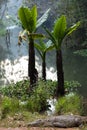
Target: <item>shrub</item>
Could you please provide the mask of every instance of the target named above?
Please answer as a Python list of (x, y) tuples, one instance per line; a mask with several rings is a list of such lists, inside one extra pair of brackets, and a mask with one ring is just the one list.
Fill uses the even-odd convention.
[(39, 82), (38, 84), (33, 91), (33, 92), (28, 101), (26, 105), (26, 107), (29, 111), (34, 112), (42, 112), (46, 111), (49, 107), (49, 105), (47, 101), (48, 97), (48, 93), (45, 85), (44, 82), (40, 81), (42, 82)]
[(0, 93), (4, 94), (3, 95), (3, 96), (7, 96), (12, 98), (16, 97), (16, 98), (21, 100), (25, 100), (29, 98), (29, 90), (28, 92), (29, 88), (29, 81), (27, 80), (22, 80), (24, 81), (20, 81), (14, 84), (14, 83), (4, 87), (0, 88)]
[[(33, 87), (33, 89), (32, 93), (29, 93), (29, 82), (28, 80), (24, 80), (16, 83), (17, 84), (12, 84), (8, 86), (1, 88), (0, 89), (0, 93), (3, 94), (3, 95), (14, 99), (15, 98), (19, 100), (21, 100), (19, 101), (24, 103), (25, 104), (21, 104), (21, 108), (23, 108), (27, 109), (27, 110), (32, 112), (36, 111), (37, 112), (41, 112), (46, 110), (49, 109), (49, 105), (47, 101), (47, 99), (49, 99), (55, 96), (56, 88), (56, 81), (52, 81), (50, 80), (44, 81), (40, 79), (36, 85), (37, 86)], [(70, 81), (71, 82), (65, 81), (65, 87), (68, 91), (69, 92), (73, 90), (75, 89), (73, 88), (78, 88), (76, 87), (80, 85), (79, 84), (78, 82)]]
[(19, 101), (18, 100), (14, 98), (14, 100), (12, 97), (12, 99), (8, 97), (3, 97), (5, 98), (2, 98), (1, 104), (1, 108), (2, 118), (6, 117), (7, 114), (12, 112), (13, 113), (18, 111), (18, 109), (20, 109), (19, 105)]
[(81, 103), (82, 99), (79, 95), (72, 93), (71, 93), (69, 94), (64, 97), (59, 98), (56, 104), (56, 108), (55, 106), (56, 110), (56, 113), (59, 114), (80, 114), (81, 116), (82, 112), (82, 101)]
[[(0, 87), (0, 93), (4, 95), (5, 96), (12, 97), (16, 97), (16, 98), (21, 100), (23, 101), (29, 99), (30, 95), (32, 95), (32, 93), (29, 93), (29, 80), (23, 80), (21, 81), (20, 81), (14, 84), (14, 83), (9, 85), (5, 87)], [(50, 97), (54, 97), (56, 92), (56, 88), (57, 82), (55, 81), (50, 80), (44, 81), (40, 79), (37, 84), (36, 87), (38, 87), (38, 85), (42, 87), (41, 88), (44, 86), (44, 87), (47, 91), (47, 96), (48, 94), (50, 99)], [(77, 88), (81, 86), (79, 82), (78, 84), (78, 81), (65, 81), (65, 85), (64, 85), (66, 90), (69, 92), (72, 92), (77, 90)]]
[(46, 88), (48, 92), (49, 96), (50, 98), (50, 96), (53, 97), (54, 97), (56, 93), (56, 89), (57, 83), (56, 81), (48, 80), (47, 80), (45, 84), (46, 84)]
[[(15, 97), (19, 99), (25, 101), (23, 100), (27, 100), (30, 96), (31, 95), (33, 94), (31, 93), (29, 93), (29, 81), (27, 80), (22, 80), (24, 81), (20, 81), (14, 84), (14, 83), (7, 86), (3, 87), (0, 88), (0, 93), (1, 93), (5, 96), (11, 97)], [(47, 94), (50, 96), (54, 96), (56, 89), (56, 81), (52, 81), (50, 80), (44, 81), (40, 79), (37, 84), (36, 87), (41, 86), (42, 89), (43, 87), (44, 85), (44, 87), (47, 91)]]
[(81, 85), (78, 81), (65, 81), (64, 84), (66, 91), (70, 92), (74, 92), (77, 91), (77, 88), (82, 86)]

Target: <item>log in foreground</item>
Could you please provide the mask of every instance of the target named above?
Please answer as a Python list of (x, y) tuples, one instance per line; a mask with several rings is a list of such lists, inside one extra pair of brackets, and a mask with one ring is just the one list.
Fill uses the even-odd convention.
[(38, 127), (52, 127), (67, 128), (74, 127), (78, 127), (83, 124), (85, 124), (83, 123), (87, 124), (87, 115), (86, 117), (74, 115), (63, 115), (59, 116), (54, 116), (47, 119), (40, 119), (35, 121), (28, 124), (27, 125), (27, 126)]

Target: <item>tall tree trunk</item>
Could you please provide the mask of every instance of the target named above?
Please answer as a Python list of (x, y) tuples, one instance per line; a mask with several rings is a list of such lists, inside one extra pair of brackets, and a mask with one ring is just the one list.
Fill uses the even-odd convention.
[(59, 96), (63, 96), (65, 94), (64, 83), (64, 76), (63, 69), (62, 58), (62, 54), (61, 50), (56, 50), (56, 59), (57, 73), (57, 84), (58, 82), (57, 86), (56, 93), (57, 98)]
[(37, 69), (36, 71), (35, 64), (35, 54), (34, 45), (34, 41), (31, 36), (29, 39), (29, 57), (28, 70), (28, 75), (30, 78), (30, 89), (32, 89), (32, 88), (36, 83), (38, 76)]
[(45, 82), (46, 80), (46, 63), (45, 59), (46, 55), (44, 53), (42, 63), (42, 77)]

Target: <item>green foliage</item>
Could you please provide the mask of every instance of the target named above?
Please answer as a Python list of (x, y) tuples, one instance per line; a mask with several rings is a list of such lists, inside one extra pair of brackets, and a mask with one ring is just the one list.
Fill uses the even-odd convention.
[[(64, 87), (67, 92), (69, 93), (73, 92), (77, 92), (77, 89), (82, 86), (81, 85), (78, 81), (65, 81), (64, 83)], [(46, 88), (49, 95), (49, 97), (54, 97), (55, 96), (57, 83), (56, 81), (48, 80), (45, 82), (43, 83), (47, 86), (44, 88)]]
[(49, 14), (50, 9), (47, 10), (42, 16), (42, 17), (37, 20), (37, 7), (35, 6), (33, 6), (31, 10), (29, 8), (25, 7), (23, 7), (23, 6), (19, 8), (18, 13), (19, 18), (22, 23), (23, 28), (30, 32), (30, 33), (35, 32), (36, 28), (40, 27), (47, 19)]
[(81, 130), (87, 130), (87, 124), (84, 124), (81, 128)]
[(37, 9), (35, 5), (31, 10), (29, 8), (25, 7), (20, 7), (18, 13), (20, 19), (22, 23), (24, 29), (25, 29), (31, 33), (34, 31), (35, 31), (36, 27), (37, 17)]
[(34, 7), (30, 10), (29, 8), (25, 7), (20, 7), (18, 11), (19, 18), (21, 23), (24, 30), (21, 32), (20, 32), (19, 36), (19, 40), (18, 44), (20, 45), (23, 39), (24, 41), (29, 40), (28, 37), (32, 37), (33, 39), (44, 38), (46, 37), (42, 34), (35, 33), (36, 29), (40, 26), (47, 20), (50, 9), (47, 10), (42, 16), (42, 17), (37, 20), (37, 10), (36, 6), (32, 6)]
[(13, 113), (17, 112), (17, 111), (19, 108), (19, 101), (15, 98), (3, 97), (1, 103), (1, 109), (2, 117), (0, 118), (5, 118), (5, 116), (9, 113)]
[[(48, 100), (50, 93), (52, 97), (52, 91), (54, 91), (54, 89), (52, 87), (53, 82), (49, 82), (51, 83), (47, 82), (47, 83), (43, 81), (39, 81), (35, 88), (34, 88), (32, 93), (29, 93), (28, 89), (29, 90), (28, 86), (29, 88), (29, 81), (26, 80), (18, 82), (15, 84), (14, 84), (1, 88), (0, 93), (2, 93), (3, 96), (7, 96), (13, 98), (18, 98), (16, 99), (22, 101), (27, 102), (22, 105), (21, 106), (25, 108), (29, 111), (35, 112), (33, 111), (40, 112), (47, 110), (49, 106), (47, 100), (47, 98)], [(51, 88), (53, 89), (51, 92)]]
[(47, 91), (49, 95), (49, 97), (54, 97), (55, 96), (57, 83), (56, 81), (48, 80), (45, 82)]
[[(11, 113), (10, 112), (14, 113), (20, 111), (24, 110), (22, 111), (35, 112), (40, 112), (38, 113), (44, 112), (50, 108), (50, 106), (47, 100), (48, 99), (55, 96), (57, 82), (56, 81), (46, 80), (48, 81), (39, 80), (35, 88), (34, 87), (32, 93), (29, 93), (28, 88), (29, 81), (25, 80), (23, 81), (18, 82), (15, 84), (13, 84), (4, 88), (1, 88), (0, 93), (1, 93), (5, 96), (1, 102), (0, 101), (1, 106), (1, 110), (2, 116), (1, 118), (5, 118), (7, 114)], [(59, 114), (65, 114), (69, 113), (76, 114), (80, 114), (82, 113), (81, 104), (80, 106), (81, 101), (82, 101), (80, 96), (71, 93), (71, 96), (70, 94), (62, 98), (59, 98), (57, 103), (56, 106), (56, 112)], [(65, 87), (68, 91), (69, 92), (75, 91), (75, 90), (80, 84), (78, 82), (74, 81), (69, 81), (71, 82), (65, 81)]]
[(78, 50), (73, 53), (76, 54), (77, 54), (81, 56), (87, 56), (87, 49), (80, 49), (82, 50)]
[(81, 22), (80, 21), (78, 22), (72, 26), (68, 28), (67, 29), (65, 34), (68, 35), (69, 35), (74, 31), (80, 26)]
[(40, 44), (36, 43), (34, 45), (41, 57), (43, 59), (45, 54), (47, 53), (45, 52), (51, 51), (54, 47), (54, 45), (50, 44), (49, 41), (46, 43), (42, 41), (42, 38), (41, 40), (40, 38), (39, 43)]
[(67, 26), (66, 17), (67, 16), (63, 15), (61, 17), (57, 19), (54, 25), (53, 32), (51, 33), (46, 27), (45, 29), (47, 33), (49, 36), (49, 38), (55, 46), (56, 49), (60, 49), (63, 41), (66, 35), (67, 37), (69, 35), (74, 31), (80, 26), (80, 22), (78, 22), (72, 26), (68, 28)]
[(54, 36), (57, 40), (58, 38), (58, 43), (60, 43), (60, 41), (62, 38), (66, 29), (66, 18), (63, 14), (59, 19), (58, 18), (54, 26), (54, 32), (53, 30), (54, 34)]
[[(21, 100), (22, 101), (28, 100), (31, 94), (32, 96), (32, 93), (29, 93), (29, 81), (27, 80), (22, 80), (24, 81), (20, 81), (14, 84), (9, 85), (5, 87), (0, 87), (0, 94), (1, 92), (3, 96), (7, 96), (13, 98), (15, 97), (16, 98)], [(47, 95), (49, 96), (47, 97), (54, 97), (56, 92), (56, 90), (57, 82), (55, 81), (50, 80), (44, 81), (40, 79), (38, 82), (38, 85), (37, 83), (36, 88), (41, 87), (41, 89), (45, 90)], [(78, 81), (65, 81), (64, 84), (66, 91), (70, 92), (74, 92), (78, 89), (77, 88), (81, 86), (80, 82), (79, 84)], [(34, 91), (36, 91), (35, 89)]]
[(64, 83), (65, 89), (66, 91), (71, 92), (76, 92), (79, 86), (80, 88), (81, 86), (81, 84), (77, 81), (65, 81)]
[(47, 93), (49, 93), (46, 88), (45, 82), (40, 81), (36, 87), (33, 91), (33, 92), (28, 101), (26, 105), (26, 107), (29, 111), (34, 112), (42, 112), (46, 111), (49, 107), (49, 105), (47, 101), (47, 100), (49, 97), (48, 96), (49, 94)]
[(69, 94), (64, 97), (59, 98), (56, 104), (56, 113), (59, 114), (77, 114), (81, 115), (82, 113), (83, 108), (82, 107), (82, 99), (79, 95), (72, 93)]
[(25, 100), (29, 98), (29, 90), (28, 92), (29, 88), (29, 81), (27, 80), (22, 80), (24, 81), (20, 81), (15, 84), (13, 84), (0, 88), (0, 93), (2, 93), (4, 97), (5, 96), (12, 97), (12, 98), (16, 97), (16, 98), (21, 100)]

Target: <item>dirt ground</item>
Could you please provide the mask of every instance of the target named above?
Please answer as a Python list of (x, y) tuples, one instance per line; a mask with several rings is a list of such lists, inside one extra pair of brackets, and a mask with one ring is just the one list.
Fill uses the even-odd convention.
[(17, 128), (19, 127), (15, 128), (2, 128), (4, 127), (0, 128), (0, 130), (81, 130), (78, 128), (45, 128), (33, 127), (29, 128), (23, 127)]

